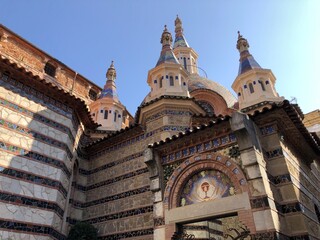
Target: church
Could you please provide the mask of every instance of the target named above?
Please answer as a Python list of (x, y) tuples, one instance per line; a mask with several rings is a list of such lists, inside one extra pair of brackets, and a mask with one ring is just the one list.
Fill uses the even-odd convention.
[(314, 112), (304, 121), (305, 116), (299, 106), (281, 97), (276, 90), (276, 77), (271, 70), (261, 66), (249, 50), (249, 41), (239, 32), (235, 42), (239, 57), (239, 70), (232, 85), (236, 98), (225, 86), (199, 75), (198, 54), (186, 40), (181, 19), (177, 17), (174, 22), (175, 32), (174, 37), (165, 26), (161, 36), (161, 49), (159, 58), (155, 60), (155, 67), (149, 70), (146, 82), (151, 89), (147, 96), (141, 96), (141, 103), (136, 113), (130, 113), (122, 103), (117, 93), (116, 82), (117, 76), (116, 63), (112, 62), (106, 72), (106, 85), (102, 88), (2, 25), (0, 25), (0, 225), (1, 239), (44, 240), (65, 240), (72, 226), (80, 220), (96, 227), (100, 240), (167, 240), (190, 239), (200, 240), (245, 239), (320, 240), (320, 168), (319, 109)]

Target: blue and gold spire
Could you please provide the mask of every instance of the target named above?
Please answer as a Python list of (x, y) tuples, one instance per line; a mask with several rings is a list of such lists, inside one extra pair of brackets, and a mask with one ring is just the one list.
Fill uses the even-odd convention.
[(240, 53), (240, 56), (239, 63), (240, 61), (238, 75), (242, 74), (252, 69), (256, 69), (259, 68), (261, 69), (260, 65), (258, 64), (254, 58), (250, 53), (248, 49), (249, 49), (249, 44), (247, 40), (248, 39), (243, 38), (243, 37), (238, 30), (238, 37), (237, 44), (236, 46)]
[(171, 33), (167, 30), (167, 26), (165, 24), (165, 27), (161, 37), (162, 50), (158, 61), (156, 65), (157, 66), (163, 63), (169, 63), (167, 62), (175, 63), (179, 64), (179, 63), (172, 50), (172, 37)]
[(114, 101), (119, 102), (118, 95), (116, 89), (115, 81), (116, 77), (116, 71), (114, 66), (114, 62), (112, 61), (110, 66), (107, 71), (106, 76), (107, 80), (103, 90), (102, 90), (100, 95), (99, 98), (112, 98)]
[(174, 49), (178, 47), (189, 47), (189, 45), (186, 40), (183, 34), (182, 22), (178, 15), (177, 16), (175, 22), (175, 34), (176, 32), (174, 44), (173, 49), (174, 47)]

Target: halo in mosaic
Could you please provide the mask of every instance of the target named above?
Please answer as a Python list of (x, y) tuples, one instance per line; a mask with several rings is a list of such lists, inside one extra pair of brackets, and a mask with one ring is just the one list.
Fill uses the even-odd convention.
[(180, 206), (190, 205), (196, 203), (213, 200), (234, 195), (235, 191), (234, 187), (231, 181), (228, 176), (221, 172), (216, 170), (204, 170), (197, 173), (190, 178), (189, 179), (184, 186), (181, 193), (179, 203)]

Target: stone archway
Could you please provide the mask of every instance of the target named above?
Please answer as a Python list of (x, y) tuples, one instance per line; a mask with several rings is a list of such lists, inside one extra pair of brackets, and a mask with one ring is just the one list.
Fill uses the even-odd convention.
[[(236, 239), (247, 239), (246, 236), (251, 232), (255, 231), (253, 220), (252, 214), (248, 216), (242, 213), (249, 211), (250, 207), (249, 197), (251, 194), (245, 176), (240, 167), (230, 158), (219, 153), (214, 152), (212, 153), (205, 153), (188, 158), (175, 169), (168, 181), (164, 193), (164, 201), (165, 219), (166, 225), (171, 226), (171, 233), (166, 233), (166, 236), (171, 236), (178, 230), (171, 224), (178, 223), (195, 223), (199, 224), (202, 220), (209, 221), (216, 219), (217, 217), (222, 218), (231, 214), (241, 223), (236, 229), (235, 233), (230, 233), (230, 239), (241, 237)], [(194, 181), (199, 183), (194, 185), (205, 192), (211, 187), (210, 184), (210, 180), (214, 181), (218, 175), (224, 178), (224, 185), (228, 191), (233, 188), (233, 193), (222, 191), (217, 194), (216, 198), (206, 199), (207, 195), (203, 196), (203, 201), (198, 201), (185, 206), (181, 202), (184, 191), (189, 183)], [(181, 234), (190, 234), (190, 232), (180, 232), (177, 236), (184, 236)], [(211, 185), (220, 184), (223, 182), (215, 181)], [(209, 181), (203, 181), (202, 176)], [(239, 236), (235, 235), (237, 232), (241, 233)]]

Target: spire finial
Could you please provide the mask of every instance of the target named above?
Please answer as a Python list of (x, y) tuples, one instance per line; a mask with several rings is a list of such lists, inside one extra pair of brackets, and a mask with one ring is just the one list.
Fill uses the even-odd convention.
[(178, 15), (177, 16), (175, 20), (175, 29), (176, 37), (182, 36), (183, 34), (182, 22)]
[(163, 46), (169, 45), (171, 48), (171, 44), (173, 40), (172, 39), (171, 33), (168, 31), (167, 26), (168, 25), (164, 25), (164, 30), (161, 37), (161, 41), (159, 42), (161, 42)]
[(245, 52), (243, 51), (248, 51), (249, 45), (248, 41), (246, 40), (248, 39), (243, 38), (243, 37), (240, 33), (240, 31), (238, 31), (238, 37), (237, 44), (236, 46), (240, 53)]
[(240, 31), (236, 32), (238, 33), (238, 38), (239, 40), (242, 36), (240, 33)]
[(114, 66), (114, 62), (112, 59), (111, 64), (107, 71), (106, 76), (107, 80), (112, 80), (113, 82), (116, 78), (116, 71)]

